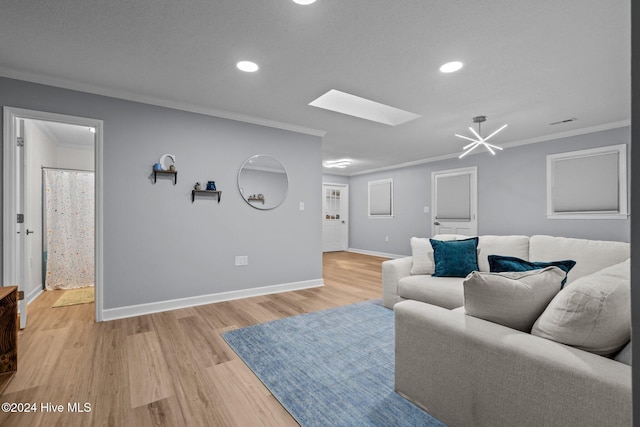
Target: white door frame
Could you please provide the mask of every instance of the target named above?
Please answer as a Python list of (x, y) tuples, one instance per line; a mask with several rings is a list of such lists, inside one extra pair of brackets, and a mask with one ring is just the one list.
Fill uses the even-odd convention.
[[(3, 111), (3, 123), (4, 127), (3, 146), (3, 287), (18, 284), (26, 261), (16, 253), (17, 240), (15, 238), (20, 228), (17, 223), (18, 207), (17, 203), (19, 191), (16, 177), (18, 172), (16, 165), (18, 153), (16, 119), (28, 119), (58, 122), (95, 128), (95, 145), (94, 149), (95, 169), (95, 307), (95, 320), (99, 322), (103, 321), (103, 121), (101, 120), (4, 106)], [(26, 301), (23, 299), (22, 313), (26, 308)], [(21, 323), (26, 321), (26, 316), (21, 316)]]
[[(324, 209), (324, 196), (325, 198), (324, 190), (324, 186), (333, 186), (342, 187), (346, 194), (346, 204), (343, 204), (341, 198), (341, 211), (345, 212), (345, 215), (342, 220), (345, 224), (345, 251), (349, 249), (349, 184), (338, 183), (322, 182), (322, 203)], [(323, 246), (324, 244), (324, 234), (323, 236)], [(324, 233), (324, 224), (323, 226), (323, 235)], [(324, 212), (323, 214), (323, 222), (324, 220)]]
[(470, 209), (471, 221), (467, 222), (469, 224), (473, 224), (472, 226), (474, 229), (472, 234), (477, 235), (478, 231), (477, 222), (477, 213), (478, 209), (477, 196), (477, 166), (437, 171), (432, 171), (431, 176), (431, 201), (433, 209), (432, 210), (432, 234), (438, 234), (436, 228), (439, 221), (436, 217), (437, 213), (436, 188), (436, 175), (446, 175), (451, 176), (467, 174), (471, 175), (471, 183), (472, 187), (470, 193)]

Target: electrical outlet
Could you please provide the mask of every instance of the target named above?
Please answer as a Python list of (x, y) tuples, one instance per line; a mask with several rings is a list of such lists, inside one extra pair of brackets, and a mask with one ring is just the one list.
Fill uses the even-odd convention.
[(424, 209), (424, 213), (429, 213), (429, 206), (425, 206)]
[(248, 265), (248, 256), (236, 256), (235, 259), (235, 266), (244, 266)]
[(389, 236), (385, 236), (385, 242), (389, 242)]
[(300, 211), (304, 211), (305, 210), (305, 206), (304, 202), (299, 202), (299, 209)]

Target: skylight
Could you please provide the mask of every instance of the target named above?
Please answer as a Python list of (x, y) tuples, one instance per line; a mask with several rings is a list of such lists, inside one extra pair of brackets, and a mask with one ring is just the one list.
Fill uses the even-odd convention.
[(308, 104), (308, 105), (320, 108), (368, 120), (392, 126), (396, 126), (421, 117), (420, 115), (406, 111), (337, 90), (331, 89), (326, 93)]

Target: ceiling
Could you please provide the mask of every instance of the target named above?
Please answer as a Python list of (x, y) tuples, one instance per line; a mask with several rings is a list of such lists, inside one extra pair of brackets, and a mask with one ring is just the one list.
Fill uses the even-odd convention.
[[(128, 0), (124, 2), (97, 0), (16, 1), (0, 0), (0, 75), (13, 77), (260, 123), (323, 136), (323, 160), (350, 158), (355, 161), (349, 168), (324, 171), (349, 175), (396, 165), (457, 156), (466, 144), (453, 133), (468, 134), (474, 115), (488, 116), (482, 127), (485, 136), (503, 124), (510, 125), (491, 141), (504, 147), (628, 124), (630, 117), (630, 0), (571, 0), (478, 0), (456, 1), (426, 0), (321, 0), (304, 7), (287, 0)], [(311, 107), (309, 103), (332, 88), (415, 113), (422, 117), (396, 127)], [(234, 66), (240, 60), (252, 60), (261, 66), (257, 73), (243, 73)], [(452, 60), (463, 61), (464, 67), (456, 73), (442, 74), (439, 65)], [(550, 123), (576, 117), (575, 121), (554, 125)]]
[(28, 119), (49, 137), (52, 142), (58, 146), (75, 149), (93, 150), (95, 142), (94, 133), (92, 133), (89, 127), (56, 122), (35, 120)]

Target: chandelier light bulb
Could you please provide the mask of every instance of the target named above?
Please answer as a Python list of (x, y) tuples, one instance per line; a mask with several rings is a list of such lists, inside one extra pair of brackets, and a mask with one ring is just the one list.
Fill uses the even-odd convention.
[(470, 141), (470, 143), (463, 147), (463, 152), (458, 158), (462, 158), (477, 148), (482, 145), (493, 155), (495, 155), (495, 150), (503, 150), (503, 148), (492, 144), (486, 143), (489, 139), (507, 127), (507, 123), (495, 131), (485, 138), (480, 135), (480, 124), (486, 120), (486, 116), (478, 116), (473, 118), (474, 123), (478, 123), (478, 131), (477, 131), (471, 127), (469, 127), (470, 132), (478, 139), (474, 139), (463, 135), (458, 134), (454, 134), (454, 136)]

